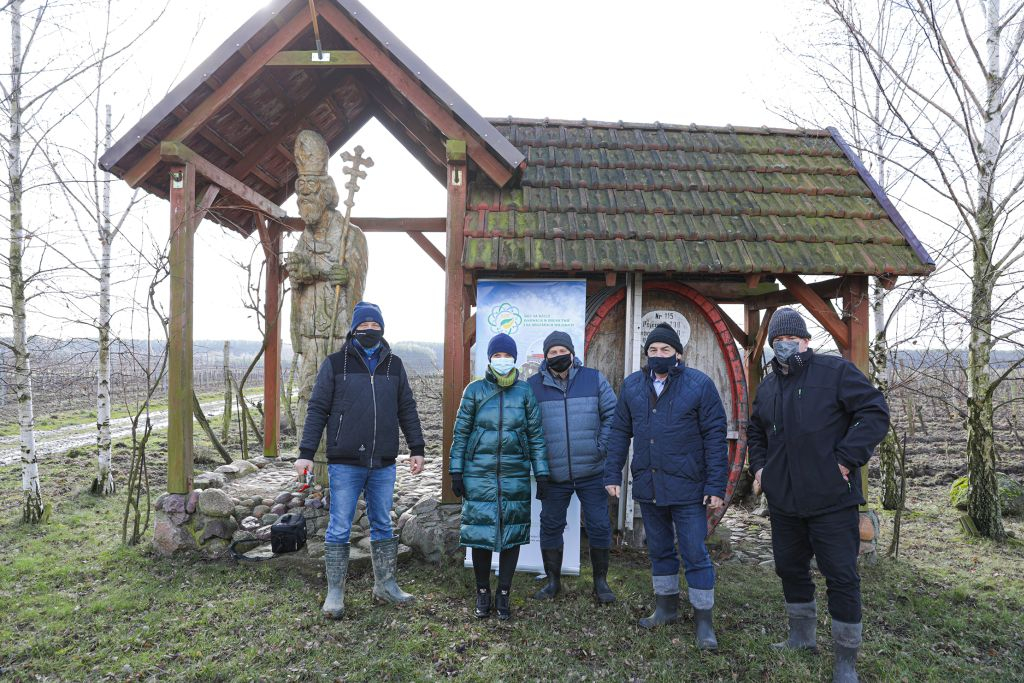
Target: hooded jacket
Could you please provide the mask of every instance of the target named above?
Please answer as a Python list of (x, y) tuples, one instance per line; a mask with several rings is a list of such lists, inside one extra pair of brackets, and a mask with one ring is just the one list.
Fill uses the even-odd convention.
[(377, 362), (372, 373), (365, 355), (350, 337), (339, 352), (329, 355), (320, 368), (309, 402), (299, 450), (302, 458), (312, 459), (326, 430), (326, 455), (329, 463), (376, 467), (389, 466), (395, 462), (399, 448), (399, 427), (405, 436), (412, 456), (423, 456), (425, 446), (415, 401), (403, 363), (383, 340)]

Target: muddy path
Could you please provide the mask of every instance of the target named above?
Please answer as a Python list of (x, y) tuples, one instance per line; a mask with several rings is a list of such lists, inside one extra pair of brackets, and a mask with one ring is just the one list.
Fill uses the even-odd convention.
[[(36, 431), (36, 444), (37, 452), (40, 457), (65, 452), (73, 448), (95, 445), (96, 441), (96, 422), (90, 422), (76, 425), (70, 425), (50, 430)], [(19, 436), (0, 437), (0, 466), (10, 465), (20, 460)], [(111, 420), (111, 439), (115, 440), (131, 434), (131, 420), (126, 417)], [(155, 431), (167, 427), (167, 410), (153, 411), (150, 418)], [(220, 416), (223, 411), (223, 399), (215, 402), (203, 403), (202, 408), (207, 417)]]

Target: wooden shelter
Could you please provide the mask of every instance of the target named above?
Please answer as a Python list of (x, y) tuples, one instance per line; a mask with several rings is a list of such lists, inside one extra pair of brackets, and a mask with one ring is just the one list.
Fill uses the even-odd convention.
[[(482, 118), (356, 0), (271, 0), (103, 156), (100, 165), (130, 184), (171, 200), (171, 288), (169, 490), (180, 494), (191, 489), (192, 234), (204, 216), (247, 236), (258, 233), (267, 257), (266, 456), (277, 455), (280, 282), (285, 275), (280, 251), (282, 231), (303, 228), (279, 207), (292, 192), (295, 171), (290, 148), (299, 129), (320, 131), (334, 154), (369, 118), (377, 118), (448, 190), (447, 216), (431, 218), (353, 218), (364, 231), (406, 231), (446, 273), (444, 396), (445, 458), (459, 398), (468, 379), (475, 283), (479, 277), (585, 277), (594, 300), (625, 302), (652, 289), (694, 292), (744, 350), (737, 381), (756, 387), (769, 316), (780, 305), (801, 303), (833, 337), (842, 353), (866, 370), (868, 338), (868, 276), (878, 276), (891, 285), (898, 276), (927, 274), (933, 262), (878, 185), (834, 129), (820, 131)], [(720, 303), (742, 303), (747, 314), (741, 323), (721, 314)], [(446, 253), (437, 250), (422, 233), (445, 231)], [(737, 413), (736, 431), (745, 430), (745, 407)], [(806, 282), (804, 276), (832, 276), (821, 282)], [(445, 498), (452, 499), (446, 476)]]

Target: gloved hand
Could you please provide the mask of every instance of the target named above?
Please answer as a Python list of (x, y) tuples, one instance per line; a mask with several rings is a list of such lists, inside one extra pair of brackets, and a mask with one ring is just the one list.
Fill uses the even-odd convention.
[(465, 491), (463, 481), (463, 477), (461, 473), (451, 473), (451, 485), (453, 493), (460, 498), (464, 497)]
[(548, 476), (538, 476), (536, 479), (536, 500), (543, 500), (547, 497), (548, 489), (548, 483), (549, 479)]

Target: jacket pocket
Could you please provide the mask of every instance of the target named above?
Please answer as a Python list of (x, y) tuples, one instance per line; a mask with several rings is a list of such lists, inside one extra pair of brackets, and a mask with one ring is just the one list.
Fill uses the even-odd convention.
[(464, 457), (468, 460), (472, 460), (480, 440), (483, 434), (482, 430), (478, 428), (473, 431), (467, 444)]

